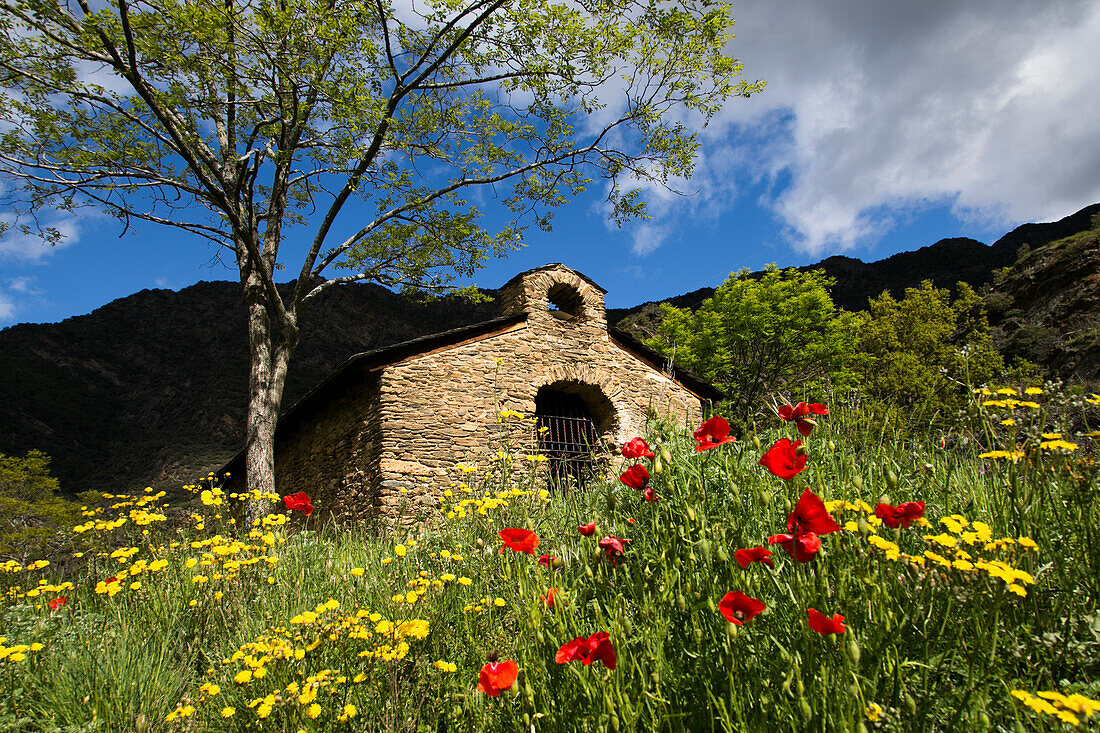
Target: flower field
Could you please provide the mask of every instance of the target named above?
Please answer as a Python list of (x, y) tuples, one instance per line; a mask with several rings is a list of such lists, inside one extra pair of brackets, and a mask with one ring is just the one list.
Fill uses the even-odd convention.
[[(7, 592), (0, 613), (0, 729), (20, 731), (765, 731), (1100, 730), (1100, 496), (1095, 459), (1098, 397), (1068, 398), (1049, 388), (982, 390), (956, 432), (904, 440), (845, 402), (781, 405), (753, 431), (735, 436), (721, 416), (687, 427), (655, 419), (648, 434), (627, 442), (599, 480), (582, 490), (547, 490), (541, 464), (520, 450), (458, 465), (433, 522), (415, 526), (334, 527), (318, 525), (308, 487), (279, 500), (280, 511), (249, 527), (240, 526), (242, 496), (224, 495), (210, 479), (191, 487), (189, 507), (170, 506), (160, 494), (107, 495), (71, 533), (72, 553), (0, 563)], [(520, 429), (531, 421), (507, 409), (500, 421)]]

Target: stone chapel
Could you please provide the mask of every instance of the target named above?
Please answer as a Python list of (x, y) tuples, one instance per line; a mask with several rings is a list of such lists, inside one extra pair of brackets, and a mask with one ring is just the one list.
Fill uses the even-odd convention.
[[(666, 360), (626, 334), (607, 327), (603, 289), (586, 276), (558, 263), (517, 274), (497, 292), (503, 315), (489, 321), (355, 355), (281, 416), (276, 432), (275, 459), (277, 490), (281, 495), (306, 491), (320, 515), (359, 520), (379, 515), (401, 520), (431, 512), (455, 477), (456, 463), (483, 464), (494, 454), (505, 430), (500, 411), (518, 412), (528, 418), (530, 449), (548, 457), (549, 476), (582, 482), (585, 463), (613, 455), (623, 441), (643, 433), (649, 416), (669, 418), (688, 425), (698, 424), (704, 401), (721, 399), (721, 392), (688, 374), (673, 370)], [(243, 490), (243, 455), (225, 467), (234, 474), (225, 490)]]

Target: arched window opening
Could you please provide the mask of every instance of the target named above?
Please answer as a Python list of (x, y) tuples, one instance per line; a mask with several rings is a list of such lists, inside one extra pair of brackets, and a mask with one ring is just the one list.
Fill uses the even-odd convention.
[(596, 463), (606, 452), (600, 437), (609, 429), (613, 411), (610, 404), (596, 388), (576, 383), (564, 383), (541, 388), (536, 395), (536, 414), (540, 448), (549, 461), (550, 479), (552, 488), (584, 487), (594, 475)]
[(577, 288), (565, 283), (557, 283), (550, 288), (547, 295), (551, 314), (562, 320), (573, 320), (583, 315), (584, 309), (584, 303), (583, 298)]

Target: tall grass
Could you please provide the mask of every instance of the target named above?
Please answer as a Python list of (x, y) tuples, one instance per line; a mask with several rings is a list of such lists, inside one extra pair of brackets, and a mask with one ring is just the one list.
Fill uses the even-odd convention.
[[(1060, 430), (1073, 449), (1026, 439), (1055, 431), (1051, 412), (1016, 405), (1017, 426), (981, 394), (967, 429), (914, 441), (868, 419), (857, 406), (837, 403), (803, 442), (809, 453), (805, 468), (787, 481), (762, 468), (759, 457), (779, 439), (802, 437), (777, 419), (734, 442), (703, 450), (685, 428), (654, 420), (647, 439), (655, 458), (619, 459), (584, 490), (547, 492), (539, 471), (511, 472), (510, 465), (536, 466), (521, 450), (458, 469), (437, 514), (421, 525), (319, 526), (299, 513), (277, 515), (258, 527), (238, 528), (231, 509), (241, 497), (224, 496), (208, 483), (191, 488), (195, 504), (180, 521), (149, 492), (90, 510), (79, 537), (90, 547), (63, 570), (8, 565), (0, 658), (0, 728), (15, 730), (191, 731), (286, 730), (482, 731), (1027, 730), (1098, 727), (1092, 701), (1100, 690), (1100, 550), (1094, 542), (1099, 518), (1088, 404), (1078, 403), (1077, 428)], [(790, 533), (788, 518), (814, 504), (819, 496), (842, 530), (821, 535), (821, 550), (800, 563), (767, 538)], [(617, 661), (555, 661), (564, 644), (606, 631)], [(924, 516), (906, 527), (889, 528), (875, 513), (877, 503), (925, 502)], [(733, 591), (764, 602), (765, 611), (737, 626), (722, 615), (723, 598)], [(477, 688), (483, 668), (514, 659), (519, 675), (494, 697)], [(633, 463), (645, 465), (656, 503), (617, 479)], [(500, 532), (508, 528), (531, 530), (540, 540), (530, 554), (505, 547)], [(843, 632), (824, 635), (810, 627), (810, 609), (843, 619)], [(741, 568), (737, 549), (770, 549), (774, 568), (758, 561)], [(623, 540), (622, 554), (599, 547), (608, 536)], [(1045, 406), (1061, 398), (1048, 392), (1027, 399)], [(978, 457), (1001, 449), (1010, 457)], [(577, 531), (594, 521), (592, 537)]]

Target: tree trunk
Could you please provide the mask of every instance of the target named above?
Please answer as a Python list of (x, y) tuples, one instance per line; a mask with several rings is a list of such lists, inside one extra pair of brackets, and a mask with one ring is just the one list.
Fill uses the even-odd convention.
[(249, 395), (245, 453), (246, 487), (250, 495), (245, 514), (248, 527), (256, 519), (271, 512), (275, 498), (274, 443), (275, 429), (279, 413), (289, 357), (296, 342), (296, 334), (284, 324), (276, 330), (273, 325), (265, 291), (257, 278), (249, 278), (246, 294), (250, 356)]

